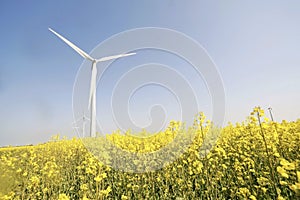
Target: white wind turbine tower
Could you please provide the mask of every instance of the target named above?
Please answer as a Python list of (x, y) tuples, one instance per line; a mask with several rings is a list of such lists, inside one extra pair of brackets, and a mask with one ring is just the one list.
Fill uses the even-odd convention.
[(97, 68), (96, 66), (98, 62), (101, 62), (119, 58), (134, 55), (135, 53), (122, 54), (105, 57), (98, 59), (93, 58), (88, 54), (79, 48), (62, 36), (50, 28), (48, 29), (72, 48), (79, 54), (84, 58), (90, 60), (92, 63), (92, 70), (90, 86), (89, 104), (88, 107), (89, 108), (91, 112), (90, 129), (90, 136), (95, 138), (96, 134), (96, 90)]

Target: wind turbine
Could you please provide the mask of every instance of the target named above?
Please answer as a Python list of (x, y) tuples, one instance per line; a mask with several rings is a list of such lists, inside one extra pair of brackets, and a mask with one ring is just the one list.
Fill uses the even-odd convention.
[(90, 60), (92, 63), (92, 69), (90, 87), (89, 103), (88, 107), (91, 111), (90, 130), (90, 137), (95, 137), (96, 135), (96, 91), (97, 71), (97, 66), (96, 66), (98, 62), (102, 62), (119, 58), (133, 55), (137, 53), (134, 53), (122, 54), (105, 57), (98, 59), (93, 58), (88, 54), (82, 50), (65, 38), (50, 28), (48, 29), (53, 33), (72, 48), (79, 54), (84, 58)]
[[(84, 139), (85, 135), (85, 132), (86, 122), (90, 120), (90, 119), (85, 116), (85, 114), (83, 114), (83, 116), (78, 119), (77, 120), (72, 123), (74, 124), (76, 124), (80, 121), (82, 121), (82, 136)], [(77, 129), (80, 127), (75, 127), (73, 128)]]

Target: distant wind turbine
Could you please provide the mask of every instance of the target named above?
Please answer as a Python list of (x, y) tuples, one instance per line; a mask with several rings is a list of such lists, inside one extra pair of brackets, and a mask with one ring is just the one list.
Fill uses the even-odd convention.
[[(83, 114), (84, 115), (77, 120), (73, 122), (73, 124), (77, 124), (78, 122), (82, 121), (82, 136), (84, 139), (85, 135), (86, 131), (85, 133), (86, 122), (90, 120), (89, 118), (88, 118)], [(73, 127), (77, 129), (80, 127)]]
[(92, 70), (90, 86), (89, 104), (88, 107), (91, 111), (90, 130), (90, 137), (95, 137), (96, 135), (96, 90), (97, 68), (96, 66), (98, 62), (101, 62), (115, 59), (133, 55), (137, 53), (134, 53), (122, 54), (105, 57), (98, 59), (93, 58), (88, 54), (76, 46), (68, 40), (50, 28), (48, 29), (72, 48), (79, 54), (84, 58), (90, 60), (92, 63)]

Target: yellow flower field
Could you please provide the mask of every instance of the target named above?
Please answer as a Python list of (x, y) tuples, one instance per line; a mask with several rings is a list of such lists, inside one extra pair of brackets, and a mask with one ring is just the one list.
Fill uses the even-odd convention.
[[(47, 143), (34, 146), (0, 148), (0, 199), (114, 199), (253, 199), (300, 199), (300, 120), (291, 122), (283, 121), (281, 123), (273, 122), (264, 116), (264, 112), (257, 106), (248, 118), (243, 123), (229, 124), (221, 129), (213, 126), (202, 113), (196, 116), (193, 127), (186, 128), (183, 123), (172, 121), (165, 131), (152, 136), (145, 131), (135, 136), (129, 132), (123, 135), (118, 131), (104, 138), (120, 150), (113, 149), (105, 154), (105, 158), (110, 165), (103, 164), (86, 148), (84, 140), (74, 138), (73, 140), (61, 139), (57, 136)], [(142, 154), (154, 152), (170, 144), (168, 151), (164, 156), (172, 156), (172, 149), (180, 148), (180, 144), (191, 138), (189, 145), (182, 155), (176, 154), (177, 157), (174, 162), (170, 162), (161, 169), (140, 173), (116, 170), (113, 166), (118, 164), (118, 160), (126, 159), (119, 152), (123, 151)], [(144, 162), (134, 159), (127, 163), (129, 169), (139, 169)], [(164, 157), (156, 157), (150, 162), (153, 167), (160, 165)], [(214, 145), (213, 138), (220, 130), (220, 136)], [(170, 145), (176, 139), (176, 145)], [(214, 146), (209, 152), (209, 146)], [(104, 139), (99, 136), (98, 140)]]

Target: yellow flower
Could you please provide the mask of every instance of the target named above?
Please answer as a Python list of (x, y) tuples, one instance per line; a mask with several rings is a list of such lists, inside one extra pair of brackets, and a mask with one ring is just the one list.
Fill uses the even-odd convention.
[(110, 186), (107, 186), (109, 187), (105, 190), (101, 190), (100, 193), (102, 196), (108, 196), (109, 194), (112, 190)]
[(80, 187), (81, 190), (84, 191), (88, 190), (88, 188), (87, 184), (82, 184)]
[(287, 178), (290, 176), (285, 172), (287, 171), (283, 168), (279, 166), (277, 168), (277, 172), (283, 177)]
[(291, 189), (296, 192), (298, 189), (300, 192), (300, 183), (295, 183), (294, 185), (290, 186)]
[(32, 176), (30, 179), (31, 182), (33, 182), (31, 183), (35, 185), (39, 183), (40, 181), (40, 179), (36, 176)]
[(286, 185), (289, 184), (285, 181), (280, 181), (280, 184), (282, 185)]
[(106, 190), (109, 194), (112, 190), (111, 187), (112, 186), (108, 186)]
[(288, 162), (288, 161), (282, 158), (280, 162), (280, 163), (283, 167), (284, 169), (289, 170), (295, 170), (295, 164), (293, 163)]
[(277, 199), (278, 200), (285, 200), (285, 198), (283, 198), (280, 194)]
[(59, 194), (58, 200), (70, 200), (70, 198), (65, 194)]
[(250, 194), (250, 192), (247, 188), (243, 187), (245, 188), (239, 188), (240, 195), (241, 194), (244, 196), (246, 196)]
[(49, 189), (46, 187), (47, 188), (43, 188), (42, 190), (44, 194), (48, 192)]
[(269, 184), (269, 180), (268, 179), (264, 177), (261, 177), (257, 179), (257, 182), (260, 184), (258, 185), (265, 186)]
[(103, 179), (107, 177), (107, 173), (103, 172), (105, 173), (102, 173), (101, 175)]
[(93, 179), (97, 182), (100, 182), (102, 179), (102, 177), (98, 176)]
[(281, 155), (277, 152), (273, 154), (275, 155), (274, 156), (279, 158), (280, 156)]
[(139, 186), (137, 185), (135, 185), (132, 187), (133, 191), (137, 191), (139, 188)]
[(249, 199), (254, 200), (256, 200), (256, 197), (254, 195), (250, 195), (249, 198)]
[(267, 188), (263, 187), (261, 187), (261, 189), (265, 194), (267, 192)]
[(121, 198), (121, 200), (128, 200), (128, 197), (124, 195), (122, 195)]

